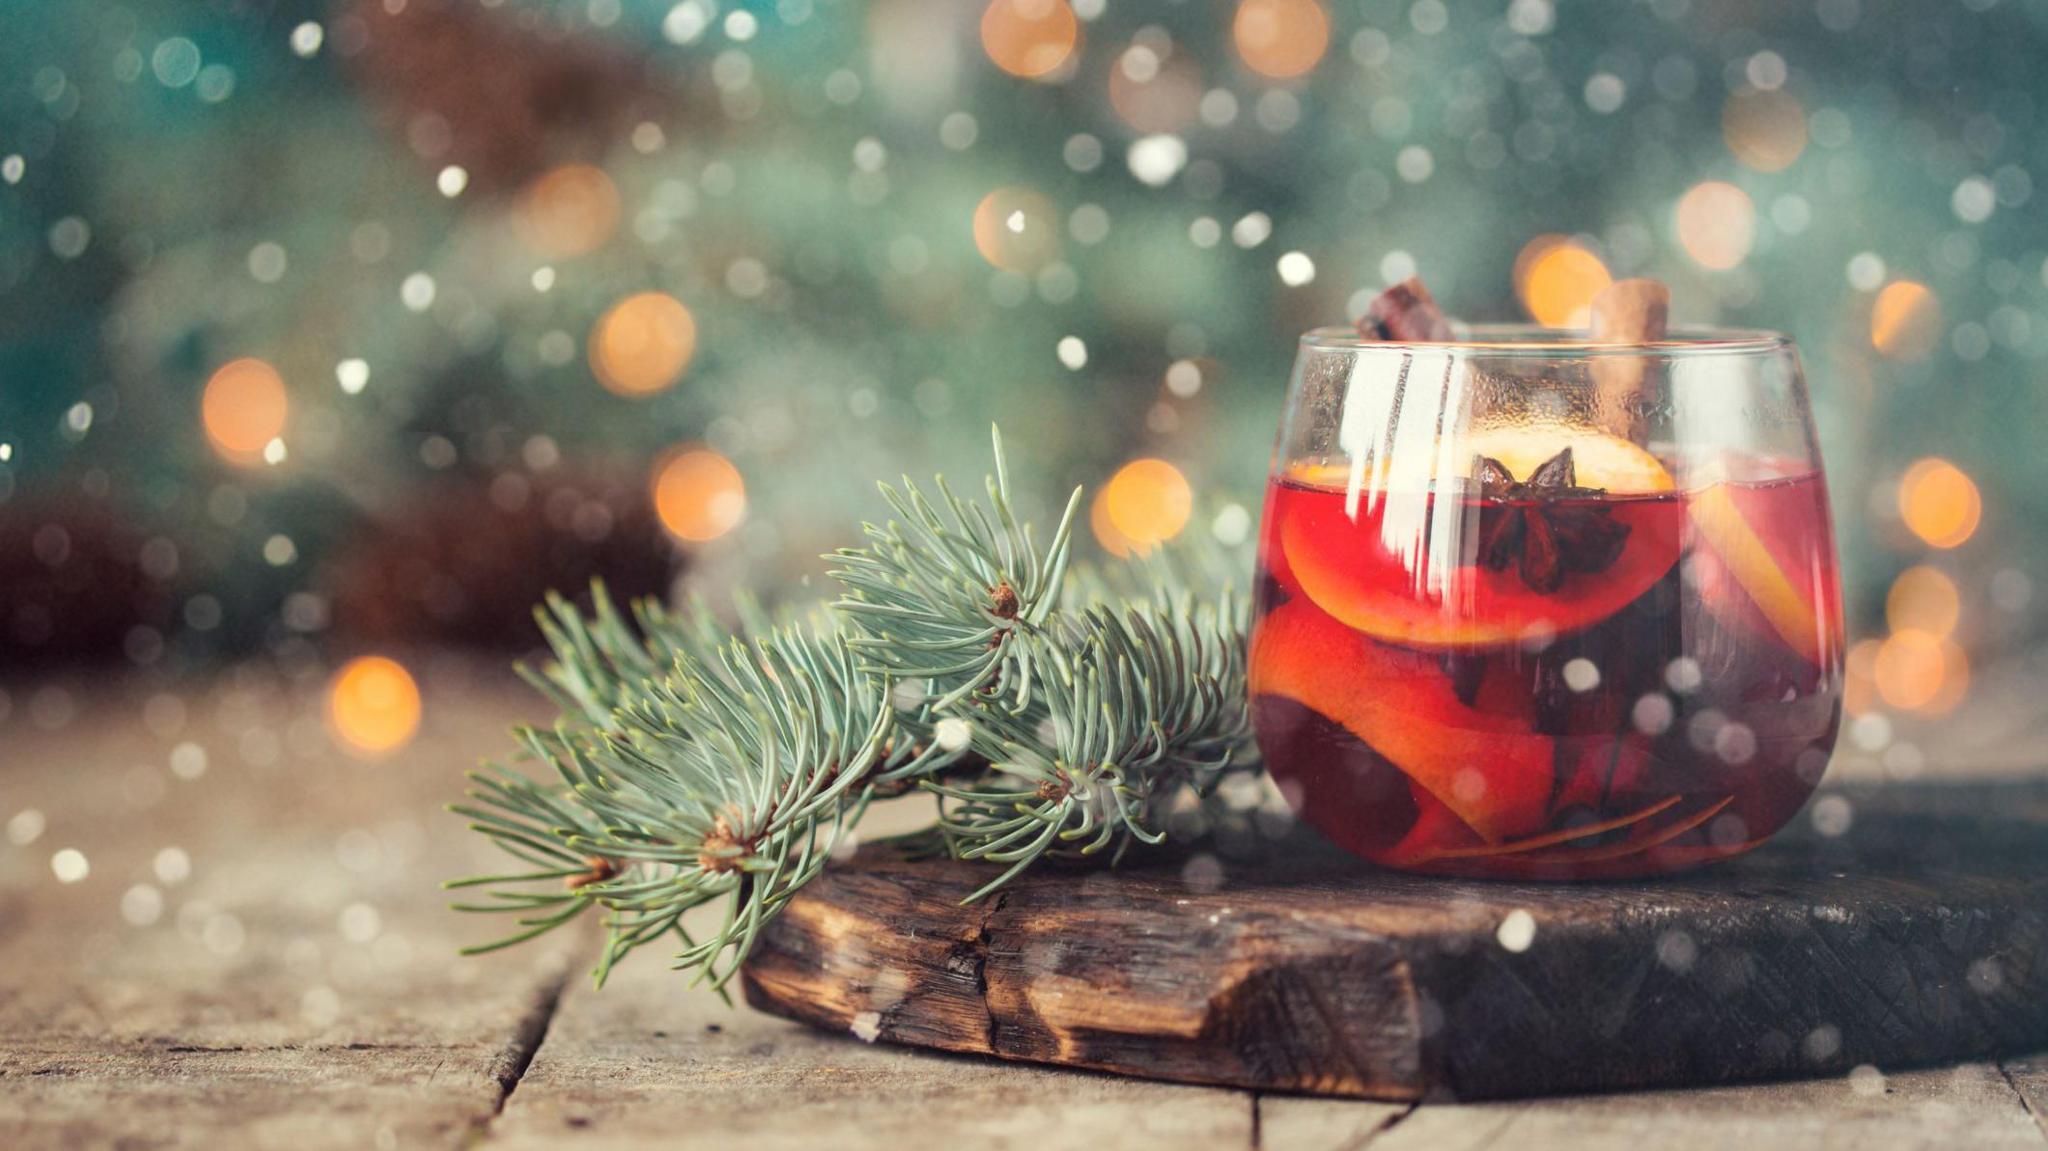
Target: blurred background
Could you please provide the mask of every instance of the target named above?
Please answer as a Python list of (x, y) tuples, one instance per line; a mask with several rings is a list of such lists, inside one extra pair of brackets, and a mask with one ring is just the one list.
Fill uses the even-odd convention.
[[(1248, 532), (1297, 333), (1356, 315), (1380, 287), (1419, 271), (1454, 315), (1570, 324), (1610, 278), (1652, 274), (1672, 284), (1675, 320), (1787, 329), (1804, 349), (1839, 522), (1853, 635), (1847, 756), (1904, 777), (1931, 763), (1912, 726), (1981, 710), (1973, 767), (2037, 704), (2048, 483), (2048, 238), (2036, 182), (2048, 178), (2048, 4), (2015, 0), (1649, 0), (1645, 2), (832, 0), (14, 0), (0, 12), (0, 724), (60, 731), (107, 674), (136, 689), (174, 779), (205, 770), (185, 732), (206, 683), (231, 754), (258, 768), (301, 746), (380, 754), (407, 743), (434, 702), (421, 671), (448, 650), (528, 648), (534, 600), (600, 576), (626, 595), (749, 584), (769, 595), (819, 595), (820, 552), (848, 543), (882, 476), (981, 473), (990, 423), (1002, 425), (1032, 512), (1086, 482), (1096, 542), (1112, 551), (1185, 531)], [(266, 704), (269, 681), (304, 685), (319, 701), (295, 712)], [(18, 845), (41, 835), (32, 809), (7, 825)]]

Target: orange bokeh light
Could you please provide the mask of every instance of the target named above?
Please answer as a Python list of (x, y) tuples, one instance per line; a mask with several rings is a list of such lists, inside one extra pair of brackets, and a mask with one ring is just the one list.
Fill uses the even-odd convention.
[(516, 223), (521, 234), (535, 251), (548, 258), (563, 258), (586, 254), (603, 245), (616, 229), (621, 213), (621, 199), (615, 184), (604, 171), (591, 165), (571, 164), (551, 169), (534, 180), (525, 193)]
[(998, 269), (1025, 273), (1034, 272), (1056, 259), (1061, 249), (1060, 223), (1054, 204), (1041, 194), (1023, 187), (1009, 186), (995, 189), (978, 202), (971, 226), (976, 247), (985, 260)]
[(1844, 710), (1851, 715), (1861, 715), (1876, 707), (1875, 667), (1877, 655), (1882, 646), (1881, 640), (1864, 639), (1851, 646), (1847, 653), (1845, 664), (1843, 703)]
[(1525, 246), (1516, 263), (1516, 288), (1528, 313), (1540, 324), (1549, 327), (1586, 327), (1590, 317), (1590, 305), (1595, 297), (1613, 283), (1611, 275), (1598, 256), (1581, 246), (1559, 236), (1540, 236)]
[(980, 30), (983, 47), (990, 60), (1006, 73), (1025, 78), (1049, 78), (1072, 56), (1079, 38), (1079, 24), (1067, 0), (992, 0), (983, 13)]
[(1970, 677), (1967, 658), (1955, 643), (1916, 629), (1896, 631), (1881, 643), (1872, 670), (1878, 694), (1889, 705), (1899, 709), (1938, 714), (1952, 710), (1965, 694)]
[(1127, 463), (1103, 486), (1091, 508), (1091, 525), (1104, 548), (1117, 555), (1141, 554), (1178, 535), (1184, 529), (1192, 513), (1193, 491), (1186, 478), (1177, 468), (1163, 460), (1147, 458)]
[(363, 755), (382, 755), (406, 745), (416, 733), (422, 716), (421, 696), (414, 678), (400, 663), (382, 656), (363, 656), (350, 661), (334, 675), (328, 690), (327, 715), (331, 732), (346, 749)]
[(1791, 166), (1804, 151), (1808, 139), (1805, 114), (1797, 98), (1780, 89), (1739, 91), (1730, 97), (1723, 110), (1723, 135), (1729, 150), (1740, 163), (1759, 172), (1779, 172)]
[(257, 358), (240, 358), (219, 367), (205, 385), (201, 403), (203, 428), (216, 451), (229, 461), (240, 464), (260, 463), (266, 447), (284, 432), (290, 404), (283, 380), (273, 366)]
[(1944, 639), (1953, 633), (1959, 620), (1961, 605), (1958, 589), (1948, 575), (1934, 567), (1919, 565), (1907, 569), (1896, 578), (1889, 591), (1886, 603), (1886, 620), (1893, 630), (1916, 630)]
[(1932, 353), (1941, 338), (1942, 311), (1938, 296), (1925, 285), (1909, 280), (1899, 280), (1886, 285), (1874, 300), (1870, 322), (1870, 338), (1874, 349), (1888, 358), (1906, 361), (1923, 360)]
[(1312, 71), (1329, 47), (1329, 20), (1319, 0), (1241, 0), (1232, 24), (1232, 40), (1242, 61), (1252, 71), (1269, 78), (1284, 79), (1298, 77)]
[(1754, 240), (1755, 210), (1751, 198), (1735, 185), (1718, 181), (1707, 181), (1694, 186), (1679, 200), (1675, 217), (1677, 236), (1686, 253), (1696, 262), (1709, 269), (1722, 270), (1737, 267), (1747, 256)]
[(1917, 461), (1908, 468), (1901, 480), (1898, 496), (1899, 514), (1909, 530), (1930, 546), (1943, 549), (1953, 548), (1967, 541), (1977, 529), (1982, 515), (1981, 494), (1974, 480), (1949, 461), (1936, 457), (1928, 457)]
[(673, 297), (661, 292), (646, 292), (627, 297), (607, 311), (593, 327), (588, 352), (591, 369), (604, 388), (620, 396), (641, 397), (667, 389), (684, 374), (696, 350), (696, 325), (689, 310)]
[(657, 514), (664, 528), (678, 540), (691, 543), (707, 542), (723, 536), (744, 519), (746, 508), (745, 484), (739, 471), (726, 457), (707, 447), (683, 448), (668, 456), (657, 466), (652, 484), (652, 494)]

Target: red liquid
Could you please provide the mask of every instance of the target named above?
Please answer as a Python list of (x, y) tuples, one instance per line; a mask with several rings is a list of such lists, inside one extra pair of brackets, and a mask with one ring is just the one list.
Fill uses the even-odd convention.
[(1269, 770), (1301, 816), (1338, 844), (1377, 863), (1415, 871), (1515, 878), (1622, 877), (1673, 871), (1749, 850), (1793, 818), (1820, 779), (1837, 730), (1840, 688), (1840, 608), (1824, 486), (1815, 472), (1767, 480), (1724, 483), (1686, 493), (1624, 496), (1585, 492), (1512, 499), (1461, 493), (1347, 493), (1288, 480), (1270, 486), (1250, 666), (1257, 733)]

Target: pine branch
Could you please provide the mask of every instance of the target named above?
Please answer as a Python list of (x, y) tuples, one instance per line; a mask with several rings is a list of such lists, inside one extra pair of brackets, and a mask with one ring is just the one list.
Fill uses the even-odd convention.
[[(488, 889), (487, 899), (459, 907), (513, 916), (514, 930), (481, 951), (530, 939), (597, 911), (609, 934), (597, 978), (632, 950), (674, 936), (676, 965), (719, 987), (737, 971), (761, 927), (819, 870), (875, 797), (918, 787), (936, 797), (942, 840), (956, 857), (1006, 865), (968, 899), (980, 899), (1047, 855), (1118, 859), (1133, 845), (1161, 842), (1169, 808), (1210, 792), (1225, 772), (1249, 768), (1243, 661), (1249, 603), (1234, 584), (1245, 564), (1205, 539), (1174, 545), (1140, 561), (1069, 570), (1078, 488), (1043, 550), (1015, 515), (999, 436), (985, 505), (958, 498), (940, 478), (930, 498), (909, 480), (882, 493), (901, 519), (864, 527), (867, 545), (832, 555), (844, 595), (809, 623), (774, 622), (754, 604), (740, 604), (741, 630), (729, 635), (701, 603), (673, 612), (648, 603), (622, 614), (600, 587), (587, 614), (552, 596), (538, 615), (554, 658), (526, 674), (564, 713), (552, 730), (520, 733), (527, 759), (552, 771), (545, 784), (502, 766), (477, 775), (462, 815), (528, 869), (458, 882)], [(684, 930), (683, 916), (709, 904), (721, 909), (702, 939)]]
[(836, 553), (834, 575), (846, 593), (834, 606), (859, 635), (852, 641), (879, 675), (930, 680), (933, 710), (946, 710), (973, 695), (1013, 697), (1019, 708), (1028, 706), (1033, 672), (1030, 651), (1012, 640), (1036, 633), (1057, 604), (1082, 491), (1076, 487), (1045, 552), (1036, 549), (1031, 528), (1018, 522), (1011, 508), (1006, 464), (999, 432), (994, 435), (995, 472), (987, 481), (988, 509), (954, 496), (942, 478), (935, 480), (939, 501), (934, 503), (906, 476), (901, 489), (880, 485), (883, 497), (905, 521), (862, 525), (870, 546)]
[[(891, 746), (895, 708), (838, 635), (801, 627), (780, 628), (715, 649), (669, 641), (703, 632), (701, 622), (689, 619), (681, 632), (644, 613), (653, 626), (639, 646), (626, 647), (602, 593), (592, 621), (570, 616), (542, 678), (553, 684), (603, 685), (608, 675), (670, 655), (669, 669), (627, 686), (606, 687), (620, 702), (608, 713), (570, 715), (552, 731), (522, 731), (527, 754), (552, 768), (560, 783), (539, 785), (504, 769), (476, 775), (471, 804), (457, 809), (481, 832), (537, 870), (472, 882), (493, 887), (493, 903), (464, 905), (464, 909), (513, 912), (518, 930), (489, 948), (531, 937), (602, 908), (610, 935), (599, 975), (633, 949), (675, 932), (684, 945), (675, 959), (720, 986), (730, 977), (762, 923), (821, 868), (835, 839), (854, 822), (872, 794), (871, 774), (917, 760), (907, 745)], [(699, 905), (723, 900), (727, 911), (716, 930), (699, 942), (681, 933), (680, 916)]]

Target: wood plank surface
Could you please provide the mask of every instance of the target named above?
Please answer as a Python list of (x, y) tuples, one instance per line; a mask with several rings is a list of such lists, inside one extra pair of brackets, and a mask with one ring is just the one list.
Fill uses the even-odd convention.
[(1840, 1073), (1858, 1064), (1912, 1065), (2048, 1046), (2048, 787), (2002, 785), (1985, 788), (1891, 787), (1832, 793), (1814, 808), (1834, 835), (1796, 834), (1730, 864), (1680, 877), (1636, 883), (1548, 885), (1427, 879), (1372, 870), (1298, 837), (1239, 861), (1199, 855), (1080, 875), (1041, 868), (972, 907), (958, 901), (987, 878), (986, 867), (925, 859), (905, 845), (875, 845), (804, 890), (766, 931), (744, 974), (750, 1003), (837, 1031), (865, 1017), (886, 1041), (1202, 1083), (1391, 1099), (1467, 1099)]
[(1972, 1151), (2039, 1151), (2048, 1144), (1995, 1064), (1979, 1064), (1885, 1075), (1871, 1069), (1847, 1077), (1689, 1091), (1663, 1091), (1484, 1104), (1424, 1105), (1376, 1134), (1367, 1144), (1375, 1151), (1479, 1151), (1483, 1148), (1514, 1148), (1518, 1151), (1640, 1151), (1653, 1147), (1681, 1147), (1693, 1151), (1759, 1151), (1766, 1148), (1840, 1149), (1844, 1151), (1968, 1148)]
[(1418, 1105), (1411, 1103), (1390, 1103), (1368, 1100), (1268, 1095), (1256, 1097), (1258, 1137), (1255, 1147), (1277, 1151), (1347, 1151), (1368, 1146), (1387, 1131), (1411, 1117)]
[(2001, 1072), (2019, 1095), (2022, 1106), (2033, 1119), (2043, 1134), (2044, 1139), (2048, 1139), (2048, 1053), (2035, 1056), (2004, 1060), (2000, 1065)]
[[(30, 695), (1, 734), (0, 815), (11, 835), (0, 851), (0, 1147), (326, 1147), (455, 1146), (489, 1118), (524, 1065), (567, 974), (578, 938), (487, 959), (457, 960), (455, 947), (482, 937), (483, 925), (448, 913), (438, 881), (490, 859), (440, 808), (480, 752), (504, 746), (506, 725), (531, 703), (501, 678), (473, 682), (459, 665), (425, 678), (426, 724), (418, 741), (392, 758), (370, 764), (337, 754), (319, 728), (318, 692), (251, 672), (173, 697), (147, 688), (78, 693), (73, 703)], [(90, 874), (73, 883), (58, 882), (49, 861), (66, 847), (82, 851)]]
[[(338, 755), (321, 726), (319, 679), (245, 670), (187, 685), (61, 681), (9, 686), (0, 715), (0, 1146), (15, 1151), (84, 1147), (834, 1147), (1064, 1147), (1399, 1148), (1708, 1146), (2047, 1147), (2048, 1058), (1714, 1089), (1476, 1104), (1370, 1102), (1191, 1087), (864, 1043), (848, 1026), (828, 1033), (721, 1004), (648, 956), (635, 957), (602, 993), (587, 986), (588, 937), (472, 960), (454, 958), (454, 947), (486, 937), (486, 925), (446, 911), (437, 880), (496, 862), (488, 848), (437, 809), (458, 791), (460, 770), (505, 747), (504, 726), (538, 711), (526, 690), (476, 664), (419, 658), (427, 721), (416, 743), (383, 762)], [(51, 861), (67, 847), (83, 853), (90, 873), (61, 883)]]
[(656, 962), (629, 963), (601, 992), (580, 983), (568, 993), (537, 1056), (488, 1136), (491, 1148), (666, 1148), (680, 1146), (900, 1151), (934, 1146), (1031, 1149), (1073, 1148), (1251, 1147), (1252, 1099), (1244, 1093), (944, 1056), (863, 1042), (851, 1033), (828, 1035), (722, 1002)]

